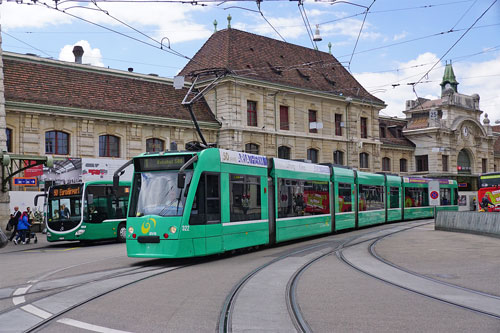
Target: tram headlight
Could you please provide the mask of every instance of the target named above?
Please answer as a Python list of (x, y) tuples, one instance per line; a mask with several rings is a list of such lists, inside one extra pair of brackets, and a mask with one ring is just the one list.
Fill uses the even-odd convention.
[(133, 227), (129, 227), (128, 230), (129, 234), (133, 234), (134, 230), (134, 228)]
[(173, 234), (175, 234), (177, 230), (178, 229), (174, 226), (171, 226), (170, 228), (170, 232)]

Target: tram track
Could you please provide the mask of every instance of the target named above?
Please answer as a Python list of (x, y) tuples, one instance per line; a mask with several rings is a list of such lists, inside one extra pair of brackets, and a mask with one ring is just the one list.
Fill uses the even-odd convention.
[[(394, 276), (394, 271), (403, 273), (408, 277), (413, 277), (419, 280), (429, 282), (419, 287), (417, 283), (412, 285), (402, 279), (398, 281), (370, 271), (346, 258), (343, 252), (346, 248), (337, 249), (336, 253), (337, 257), (343, 262), (354, 269), (366, 275), (388, 284), (404, 290), (469, 311), (496, 319), (500, 319), (500, 310), (489, 311), (484, 309), (500, 309), (500, 297), (473, 289), (457, 285), (436, 279), (410, 270), (386, 260), (376, 253), (375, 248), (376, 244), (393, 233), (366, 241), (371, 241), (367, 248), (368, 254), (378, 262), (388, 266), (394, 270), (391, 275)], [(453, 301), (454, 298), (463, 302)], [(440, 286), (443, 291), (439, 292)], [(454, 290), (457, 294), (453, 295)]]
[[(44, 286), (60, 279), (48, 280), (37, 280), (33, 284), (17, 285), (14, 293), (8, 297), (3, 297), (2, 301), (11, 298), (14, 304), (8, 308), (0, 311), (0, 322), (8, 323), (13, 314), (24, 316), (31, 319), (22, 321), (23, 327), (8, 327), (3, 324), (5, 329), (14, 331), (35, 332), (48, 326), (70, 311), (112, 292), (156, 276), (197, 264), (199, 260), (194, 262), (176, 261), (176, 265), (163, 266), (155, 259), (152, 263), (131, 268), (123, 267), (89, 273), (102, 275), (98, 278), (90, 279), (76, 283), (71, 283), (55, 288), (46, 289), (33, 292), (26, 292), (42, 282)], [(62, 277), (62, 279), (70, 281), (81, 276)], [(56, 272), (83, 265), (81, 264), (60, 269)], [(27, 326), (25, 322), (36, 322), (36, 324)], [(28, 301), (24, 296), (31, 296)], [(44, 274), (45, 278), (52, 274)]]
[[(380, 230), (373, 231), (359, 235), (350, 237), (342, 243), (327, 251), (311, 258), (304, 263), (293, 273), (289, 279), (285, 290), (286, 306), (292, 324), (297, 332), (313, 332), (301, 312), (296, 295), (297, 285), (302, 274), (314, 263), (338, 251), (343, 248), (356, 245), (380, 238), (381, 236), (371, 237), (358, 242), (356, 240), (372, 234), (383, 232), (389, 229), (394, 229), (394, 224), (391, 227)], [(260, 272), (274, 264), (301, 253), (309, 252), (321, 248), (330, 247), (339, 241), (335, 240), (330, 242), (305, 247), (274, 259), (258, 267), (246, 275), (235, 285), (227, 296), (221, 310), (217, 329), (219, 333), (228, 332), (233, 332), (232, 322), (235, 304), (239, 294), (248, 282)], [(422, 226), (431, 222), (427, 222), (408, 227), (402, 227), (391, 234)]]

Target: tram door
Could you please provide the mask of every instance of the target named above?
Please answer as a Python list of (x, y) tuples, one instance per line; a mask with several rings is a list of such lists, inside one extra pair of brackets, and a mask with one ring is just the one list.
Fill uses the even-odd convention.
[(222, 236), (221, 213), (220, 186), (220, 174), (216, 173), (205, 173), (201, 174), (192, 208), (190, 220), (190, 225), (204, 226), (204, 240), (198, 239), (195, 243), (196, 248), (194, 252), (208, 254), (222, 252)]

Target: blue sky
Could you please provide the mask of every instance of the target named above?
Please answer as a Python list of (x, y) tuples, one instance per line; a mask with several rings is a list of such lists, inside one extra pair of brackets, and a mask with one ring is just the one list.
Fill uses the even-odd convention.
[[(306, 1), (303, 6), (313, 31), (318, 23), (323, 41), (316, 43), (319, 49), (328, 53), (328, 42), (332, 43), (332, 54), (347, 67), (369, 92), (385, 101), (388, 106), (380, 114), (401, 117), (405, 101), (417, 97), (438, 98), (445, 61), (452, 61), (459, 85), (459, 92), (470, 95), (477, 92), (481, 97), (480, 106), (493, 122), (500, 119), (500, 0), (417, 0), (413, 1), (359, 0), (355, 1), (318, 2)], [(58, 6), (73, 16), (45, 7), (55, 5), (54, 1), (44, 0), (35, 5), (28, 0), (16, 1), (4, 0), (0, 7), (0, 22), (2, 26), (3, 50), (18, 53), (33, 53), (40, 56), (69, 61), (75, 60), (70, 50), (77, 44), (85, 47), (84, 63), (124, 70), (132, 66), (135, 72), (147, 74), (154, 73), (164, 77), (173, 77), (187, 62), (186, 57), (192, 57), (214, 31), (213, 21), (217, 20), (219, 30), (227, 27), (227, 16), (231, 14), (231, 27), (308, 47), (312, 45), (296, 1), (263, 1), (260, 8), (263, 15), (259, 13), (256, 3), (251, 1), (205, 2), (206, 6), (179, 3), (134, 1), (116, 3), (60, 1)], [(160, 49), (158, 42), (163, 39), (164, 44), (184, 56), (177, 56)], [(360, 34), (366, 8), (371, 6)], [(410, 83), (418, 82), (414, 92)], [(100, 25), (116, 31), (104, 30)]]

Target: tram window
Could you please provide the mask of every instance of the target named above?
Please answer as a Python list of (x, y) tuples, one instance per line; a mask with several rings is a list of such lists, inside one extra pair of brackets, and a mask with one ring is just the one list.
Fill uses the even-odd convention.
[(359, 185), (359, 211), (364, 211), (377, 210), (384, 209), (384, 186), (368, 185)]
[(440, 191), (440, 197), (441, 197), (440, 201), (440, 205), (444, 206), (453, 204), (451, 202), (451, 189), (449, 188), (441, 188)]
[(339, 212), (352, 212), (352, 207), (353, 203), (352, 200), (353, 198), (351, 194), (351, 184), (347, 183), (338, 183), (338, 196), (339, 208)]
[(203, 173), (200, 178), (194, 201), (193, 202), (189, 224), (194, 225), (199, 225), (209, 223), (219, 223), (221, 219), (220, 210), (220, 176), (217, 174), (213, 174)]
[(428, 195), (428, 188), (416, 188), (409, 187), (405, 188), (405, 207), (422, 207), (429, 206)]
[(390, 187), (390, 208), (400, 208), (399, 187)]
[(309, 181), (294, 179), (288, 179), (278, 178), (278, 218), (325, 214), (330, 214), (329, 195), (329, 190), (328, 181)]
[(230, 222), (246, 221), (253, 220), (261, 220), (261, 190), (260, 177), (255, 176), (232, 174), (230, 176)]

